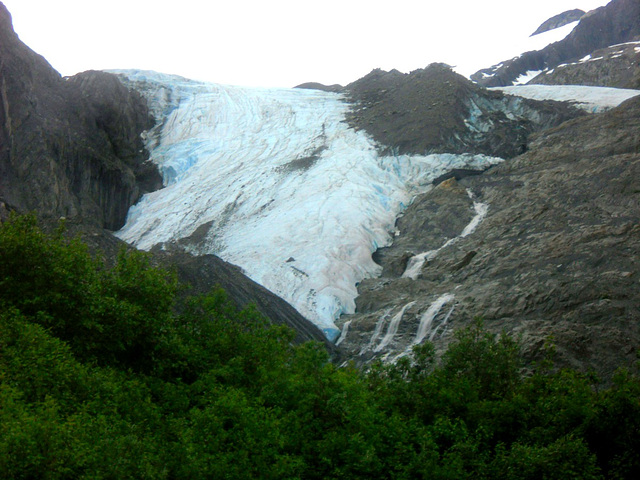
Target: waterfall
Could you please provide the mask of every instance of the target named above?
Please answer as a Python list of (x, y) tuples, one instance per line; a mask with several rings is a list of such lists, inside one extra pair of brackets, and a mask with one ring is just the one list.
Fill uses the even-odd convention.
[(349, 328), (349, 327), (352, 322), (352, 320), (350, 320), (344, 323), (340, 336), (336, 342), (336, 346), (340, 345), (345, 339), (347, 335)]
[(413, 342), (414, 345), (422, 342), (431, 328), (434, 319), (444, 305), (452, 301), (454, 298), (454, 294), (443, 294), (434, 301), (426, 311), (422, 314), (416, 336)]
[(467, 188), (467, 194), (473, 201), (473, 206), (475, 214), (471, 221), (465, 227), (459, 236), (450, 239), (437, 249), (421, 253), (410, 258), (406, 268), (402, 276), (404, 278), (409, 278), (416, 280), (420, 274), (425, 262), (433, 259), (442, 250), (461, 239), (473, 233), (486, 216), (488, 211), (488, 204), (474, 201), (473, 193)]
[(374, 350), (374, 352), (379, 352), (390, 343), (394, 336), (396, 335), (400, 321), (401, 321), (406, 310), (412, 306), (416, 303), (416, 301), (412, 301), (402, 307), (402, 309), (392, 318), (386, 333), (381, 342)]

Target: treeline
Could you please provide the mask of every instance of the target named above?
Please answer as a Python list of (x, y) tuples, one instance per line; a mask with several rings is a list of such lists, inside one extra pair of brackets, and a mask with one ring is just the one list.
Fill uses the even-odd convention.
[(561, 479), (640, 478), (640, 382), (634, 374), (621, 370), (607, 389), (598, 388), (594, 379), (571, 370), (556, 371), (546, 362), (524, 376), (517, 340), (490, 334), (479, 323), (457, 333), (457, 341), (437, 360), (429, 343), (416, 348), (412, 361), (405, 357), (393, 365), (375, 365), (368, 373), (332, 365), (320, 344), (292, 345), (292, 331), (269, 324), (253, 310), (238, 311), (220, 290), (181, 302), (175, 274), (152, 267), (146, 254), (123, 250), (112, 268), (90, 254), (82, 242), (66, 239), (62, 229), (52, 234), (43, 233), (32, 216), (22, 216), (0, 225), (0, 478), (23, 479), (89, 478), (106, 479)]

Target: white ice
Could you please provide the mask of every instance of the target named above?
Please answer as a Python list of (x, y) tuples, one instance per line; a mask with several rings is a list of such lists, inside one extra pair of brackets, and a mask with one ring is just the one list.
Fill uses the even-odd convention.
[(379, 156), (375, 143), (361, 131), (355, 132), (344, 121), (348, 106), (340, 95), (316, 90), (242, 88), (198, 82), (151, 72), (130, 71), (125, 74), (148, 99), (159, 123), (146, 137), (152, 159), (162, 170), (167, 187), (145, 196), (130, 210), (126, 225), (116, 235), (142, 249), (190, 237), (200, 226), (199, 242), (189, 248), (195, 254), (211, 253), (239, 266), (251, 278), (286, 300), (334, 340), (340, 334), (333, 321), (342, 314), (355, 312), (356, 284), (364, 278), (379, 275), (381, 269), (370, 256), (378, 247), (390, 244), (396, 218), (415, 195), (430, 189), (432, 180), (454, 168), (483, 169), (502, 160), (480, 155)]
[(552, 100), (570, 102), (574, 103), (578, 107), (590, 112), (596, 113), (616, 107), (623, 102), (640, 94), (640, 90), (623, 89), (607, 87), (579, 86), (570, 85), (519, 85), (521, 86), (501, 87), (496, 87), (492, 89), (502, 90), (505, 94), (513, 95), (536, 100)]

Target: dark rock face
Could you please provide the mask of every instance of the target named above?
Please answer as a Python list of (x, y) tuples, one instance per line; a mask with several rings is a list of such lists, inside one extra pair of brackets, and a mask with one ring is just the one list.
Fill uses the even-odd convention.
[(587, 60), (566, 64), (562, 64), (549, 71), (542, 73), (527, 83), (531, 84), (562, 85), (584, 85), (636, 89), (640, 89), (640, 43), (632, 42), (594, 51)]
[(9, 12), (0, 4), (0, 132), (0, 201), (19, 211), (37, 210), (40, 214), (55, 217), (79, 217), (88, 223), (114, 230), (123, 225), (129, 207), (145, 192), (161, 187), (161, 179), (155, 168), (149, 164), (140, 133), (153, 124), (145, 103), (137, 93), (127, 90), (113, 75), (97, 72), (87, 72), (65, 80), (41, 57), (24, 45), (13, 31)]
[[(553, 337), (561, 364), (595, 371), (607, 378), (617, 366), (633, 364), (640, 339), (640, 257), (640, 120), (640, 99), (632, 99), (606, 113), (575, 119), (533, 138), (528, 152), (477, 176), (445, 182), (415, 201), (400, 220), (411, 223), (409, 227), (399, 225), (400, 239), (378, 257), (385, 270), (382, 278), (366, 280), (360, 284), (357, 314), (341, 319), (352, 323), (340, 347), (357, 362), (366, 363), (373, 358), (392, 359), (406, 351), (416, 337), (418, 325), (435, 301), (446, 294), (456, 296), (437, 310), (424, 338), (431, 338), (442, 349), (450, 339), (451, 329), (466, 325), (475, 315), (483, 315), (487, 328), (522, 334), (526, 354), (531, 361), (540, 358), (540, 350), (548, 337)], [(398, 262), (412, 255), (439, 247), (474, 214), (463, 190), (470, 189), (478, 200), (489, 205), (488, 215), (474, 233), (447, 246), (423, 266), (416, 280), (399, 276)], [(406, 306), (393, 340), (379, 349), (390, 321), (403, 310)], [(428, 218), (429, 225), (421, 226), (421, 219)], [(450, 218), (461, 218), (456, 225)]]
[(308, 82), (296, 86), (293, 88), (307, 89), (318, 90), (339, 93), (344, 90), (344, 87), (338, 84), (330, 85), (326, 85), (316, 82)]
[(322, 331), (306, 319), (289, 304), (262, 286), (254, 282), (243, 274), (240, 268), (226, 262), (214, 255), (193, 256), (182, 252), (176, 251), (171, 253), (161, 252), (154, 253), (157, 259), (167, 265), (176, 268), (181, 281), (190, 285), (189, 294), (199, 294), (209, 292), (213, 285), (222, 287), (233, 301), (241, 308), (252, 304), (256, 306), (257, 310), (273, 323), (279, 325), (285, 325), (296, 330), (295, 343), (302, 343), (308, 341), (316, 341), (324, 344), (327, 349), (333, 356), (337, 356), (337, 350), (333, 344), (327, 340)]
[(584, 10), (577, 9), (573, 9), (554, 16), (550, 18), (541, 24), (531, 36), (537, 35), (545, 32), (559, 28), (573, 22), (580, 20), (585, 14)]
[(582, 114), (567, 105), (555, 102), (536, 102), (483, 89), (457, 74), (444, 64), (433, 64), (424, 69), (405, 74), (395, 70), (388, 72), (376, 70), (359, 80), (348, 85), (346, 89), (354, 105), (348, 117), (349, 122), (355, 129), (363, 129), (388, 151), (394, 153), (428, 154), (433, 153), (477, 153), (510, 158), (527, 150), (527, 138), (532, 132), (556, 125), (567, 119)]
[[(414, 200), (404, 215), (397, 220), (396, 227), (399, 234), (395, 239), (392, 246), (379, 249), (375, 252), (373, 259), (384, 268), (382, 276), (400, 277), (406, 269), (408, 259), (412, 256), (423, 252), (437, 249), (448, 240), (460, 234), (473, 217), (472, 202), (463, 187), (453, 177), (441, 183), (427, 195), (420, 196)], [(359, 306), (363, 299), (359, 297)]]
[(636, 0), (613, 0), (607, 5), (590, 12), (583, 16), (574, 30), (562, 41), (554, 43), (539, 51), (529, 52), (493, 67), (481, 70), (472, 75), (471, 79), (479, 84), (486, 87), (511, 85), (521, 75), (528, 71), (551, 69), (561, 64), (574, 62), (595, 50), (634, 40), (640, 33), (640, 2)]

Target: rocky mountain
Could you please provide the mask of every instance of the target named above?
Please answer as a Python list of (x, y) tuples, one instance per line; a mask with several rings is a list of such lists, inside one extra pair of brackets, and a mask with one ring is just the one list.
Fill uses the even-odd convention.
[(596, 50), (577, 61), (559, 65), (552, 69), (544, 71), (527, 83), (531, 84), (564, 85), (588, 85), (635, 89), (640, 88), (640, 42), (635, 41), (622, 44), (613, 45), (606, 48)]
[[(14, 31), (10, 14), (4, 5), (0, 2), (0, 96), (2, 104), (0, 111), (0, 220), (5, 219), (11, 210), (21, 213), (35, 211), (46, 225), (54, 225), (61, 216), (66, 218), (70, 234), (79, 235), (91, 246), (112, 258), (125, 243), (114, 237), (111, 232), (122, 227), (130, 207), (145, 193), (162, 188), (162, 179), (157, 167), (148, 160), (148, 153), (140, 133), (151, 128), (155, 122), (143, 97), (136, 91), (126, 88), (115, 75), (102, 72), (85, 72), (69, 78), (62, 78), (45, 60), (22, 43)], [(326, 343), (329, 350), (334, 350), (319, 330), (285, 302), (241, 273), (239, 269), (214, 256), (195, 258), (179, 253), (157, 252), (154, 257), (157, 263), (176, 269), (181, 279), (190, 284), (193, 293), (202, 293), (218, 285), (222, 286), (240, 307), (252, 303), (274, 323), (291, 325), (298, 333), (296, 342), (314, 339)]]
[(138, 93), (127, 90), (112, 76), (99, 72), (87, 72), (65, 80), (41, 57), (24, 45), (13, 31), (10, 13), (0, 4), (0, 93), (3, 107), (0, 112), (0, 200), (6, 209), (25, 211), (35, 210), (53, 217), (82, 217), (86, 223), (114, 230), (123, 224), (129, 208), (143, 193), (161, 187), (161, 180), (155, 167), (146, 161), (147, 157), (140, 133), (154, 124), (146, 105)]
[[(478, 73), (471, 82), (438, 63), (408, 74), (378, 70), (346, 86), (301, 85), (308, 90), (265, 91), (205, 84), (149, 72), (121, 73), (128, 79), (94, 71), (65, 80), (15, 37), (6, 10), (2, 10), (1, 66), (0, 197), (4, 210), (36, 210), (49, 218), (70, 217), (70, 227), (103, 251), (114, 252), (122, 243), (103, 229), (119, 229), (128, 210), (131, 218), (117, 235), (152, 251), (157, 262), (174, 265), (196, 292), (220, 283), (241, 306), (252, 301), (273, 321), (294, 326), (299, 340), (320, 339), (340, 358), (364, 366), (375, 360), (391, 361), (411, 353), (411, 346), (430, 339), (441, 352), (452, 339), (452, 331), (482, 316), (488, 329), (521, 335), (528, 360), (539, 360), (546, 342), (554, 343), (561, 364), (595, 371), (607, 379), (616, 367), (634, 362), (640, 338), (639, 268), (640, 234), (640, 96), (588, 110), (576, 108), (574, 96), (564, 101), (527, 99), (515, 92), (483, 88), (487, 85), (508, 85), (526, 71), (544, 70), (535, 83), (637, 87), (637, 43), (640, 1), (616, 0), (586, 15), (566, 40)], [(282, 300), (244, 276), (247, 272), (281, 296), (306, 308), (305, 314), (336, 323), (341, 330), (336, 351), (313, 324)], [(145, 148), (162, 171), (167, 187), (148, 194), (130, 210), (142, 192), (159, 188), (157, 171), (149, 165)], [(240, 269), (210, 253), (227, 254)]]
[(472, 75), (471, 79), (480, 85), (487, 87), (512, 85), (520, 76), (530, 72), (540, 72), (553, 69), (562, 64), (576, 62), (598, 49), (606, 48), (612, 45), (635, 41), (640, 33), (640, 2), (636, 0), (612, 0), (609, 4), (594, 10), (582, 16), (579, 23), (569, 35), (561, 41), (554, 43), (539, 51), (526, 52), (519, 56), (502, 62), (491, 67), (480, 70)]
[[(442, 348), (450, 338), (451, 329), (467, 324), (476, 314), (484, 317), (486, 327), (522, 334), (529, 359), (537, 358), (545, 341), (551, 337), (563, 363), (609, 374), (621, 362), (633, 362), (639, 339), (638, 322), (640, 318), (637, 250), (640, 246), (640, 188), (637, 173), (640, 164), (638, 126), (640, 102), (636, 97), (610, 112), (572, 120), (533, 137), (529, 151), (482, 174), (458, 180), (450, 179), (414, 201), (398, 221), (399, 236), (391, 247), (379, 250), (374, 258), (384, 267), (382, 277), (361, 282), (355, 315), (341, 319), (348, 326), (339, 344), (356, 361), (367, 362), (374, 358), (392, 359), (407, 352), (413, 343), (427, 337)], [(460, 236), (484, 205), (486, 214), (472, 234)], [(420, 266), (408, 275), (410, 261), (422, 252), (429, 252)]]
[[(397, 235), (391, 247), (378, 249), (373, 258), (384, 268), (381, 277), (360, 282), (356, 314), (340, 318), (343, 334), (338, 342), (347, 357), (362, 365), (379, 358), (389, 362), (409, 354), (413, 345), (429, 339), (441, 350), (449, 343), (452, 331), (468, 323), (477, 315), (483, 317), (486, 326), (496, 332), (503, 330), (521, 335), (529, 360), (539, 359), (546, 341), (554, 344), (561, 364), (594, 371), (607, 379), (620, 364), (633, 364), (639, 340), (638, 267), (636, 255), (640, 240), (639, 188), (636, 181), (640, 149), (638, 131), (640, 97), (636, 97), (607, 112), (575, 118), (527, 137), (527, 151), (476, 176), (455, 175), (414, 200), (396, 223)], [(529, 84), (564, 85), (584, 85), (637, 88), (637, 42), (612, 45), (612, 38), (632, 38), (639, 33), (635, 27), (637, 2), (614, 2), (582, 19), (573, 40), (591, 35), (607, 48), (584, 49), (576, 61), (543, 72)], [(510, 78), (515, 78), (535, 66), (520, 64)], [(509, 92), (518, 95), (518, 87), (510, 87)], [(561, 51), (557, 45), (546, 52)]]
[(346, 87), (351, 102), (355, 105), (348, 117), (349, 123), (356, 129), (364, 130), (387, 150), (402, 154), (455, 153), (477, 153), (506, 158), (510, 158), (527, 150), (527, 138), (535, 131), (555, 126), (568, 119), (583, 114), (566, 104), (555, 102), (537, 102), (488, 90), (480, 87), (454, 72), (446, 64), (434, 64), (406, 75), (395, 70), (388, 72), (376, 70)]
[(563, 26), (576, 21), (579, 21), (585, 13), (583, 10), (577, 9), (573, 9), (561, 13), (550, 18), (541, 24), (531, 35), (532, 36), (540, 34)]

